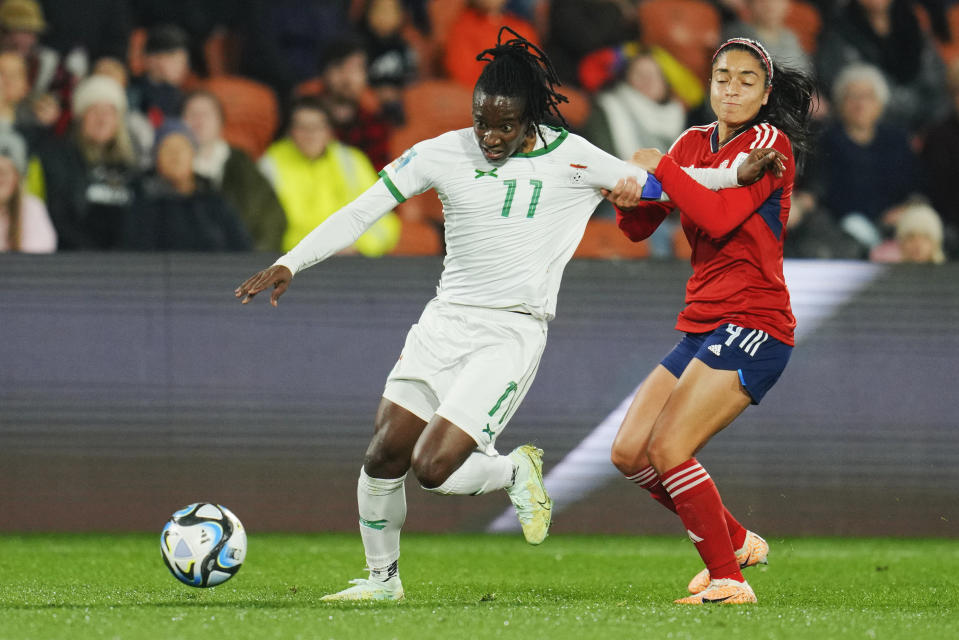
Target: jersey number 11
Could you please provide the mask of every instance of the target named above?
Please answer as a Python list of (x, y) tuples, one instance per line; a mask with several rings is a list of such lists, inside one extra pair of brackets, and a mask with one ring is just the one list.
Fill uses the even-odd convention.
[[(517, 179), (507, 179), (503, 181), (507, 185), (507, 190), (505, 199), (501, 213), (502, 217), (509, 217), (516, 189)], [(542, 188), (542, 181), (530, 178), (529, 183), (533, 186), (533, 191), (529, 206), (526, 215), (528, 219), (534, 216)]]

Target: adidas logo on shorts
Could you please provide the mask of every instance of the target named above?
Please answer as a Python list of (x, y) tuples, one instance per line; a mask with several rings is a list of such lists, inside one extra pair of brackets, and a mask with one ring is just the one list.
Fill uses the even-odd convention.
[(717, 356), (720, 356), (721, 352), (721, 345), (719, 344), (715, 344), (708, 347), (708, 350)]

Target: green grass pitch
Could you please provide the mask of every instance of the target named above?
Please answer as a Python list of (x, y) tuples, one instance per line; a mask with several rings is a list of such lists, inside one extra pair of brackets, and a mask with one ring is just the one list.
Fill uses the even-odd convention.
[(408, 599), (401, 603), (325, 604), (319, 597), (347, 586), (347, 580), (365, 575), (359, 535), (335, 534), (297, 535), (251, 534), (247, 562), (236, 577), (219, 587), (202, 590), (181, 585), (167, 571), (160, 558), (158, 535), (56, 535), (0, 536), (0, 639), (168, 638), (343, 639), (521, 638), (526, 639), (658, 638), (803, 639), (959, 638), (959, 545), (953, 540), (771, 538), (770, 566), (747, 569), (746, 576), (759, 596), (758, 605), (687, 607), (672, 604), (700, 565), (692, 545), (681, 538), (553, 535), (539, 548), (525, 546), (520, 536), (480, 535), (404, 535), (401, 573)]

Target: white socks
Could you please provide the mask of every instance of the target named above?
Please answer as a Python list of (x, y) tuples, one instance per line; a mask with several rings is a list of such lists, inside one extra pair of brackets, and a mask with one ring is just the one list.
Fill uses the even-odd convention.
[[(400, 556), (400, 533), (406, 517), (407, 509), (404, 483), (406, 475), (395, 479), (370, 478), (362, 467), (357, 486), (357, 495), (360, 531), (365, 551), (367, 564), (371, 571), (371, 578), (384, 581), (398, 574), (397, 563)], [(498, 455), (492, 456), (474, 451), (466, 460), (441, 486), (428, 491), (446, 495), (479, 495), (508, 487), (512, 482), (514, 470), (513, 463), (509, 456)]]
[(497, 455), (491, 456), (478, 452), (473, 452), (455, 472), (439, 487), (427, 490), (436, 493), (446, 495), (479, 495), (505, 488), (511, 484), (514, 470), (513, 463), (509, 456)]
[(371, 576), (384, 580), (396, 574), (395, 564), (400, 556), (400, 531), (405, 521), (407, 510), (404, 482), (407, 474), (395, 479), (381, 479), (368, 476), (362, 467), (357, 487), (360, 532), (365, 551), (367, 564), (371, 571)]

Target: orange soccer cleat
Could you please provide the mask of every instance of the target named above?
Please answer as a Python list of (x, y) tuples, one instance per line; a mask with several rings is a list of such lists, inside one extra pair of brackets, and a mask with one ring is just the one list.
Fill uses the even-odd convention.
[(676, 604), (748, 604), (758, 602), (755, 594), (746, 581), (740, 582), (733, 579), (717, 579), (711, 581), (704, 591), (675, 601)]
[[(742, 547), (736, 551), (736, 557), (741, 569), (759, 564), (768, 564), (767, 558), (769, 549), (769, 545), (763, 538), (751, 531), (747, 531), (745, 541)], [(689, 582), (688, 591), (692, 594), (698, 594), (705, 590), (710, 584), (710, 575), (708, 569), (704, 569)]]

